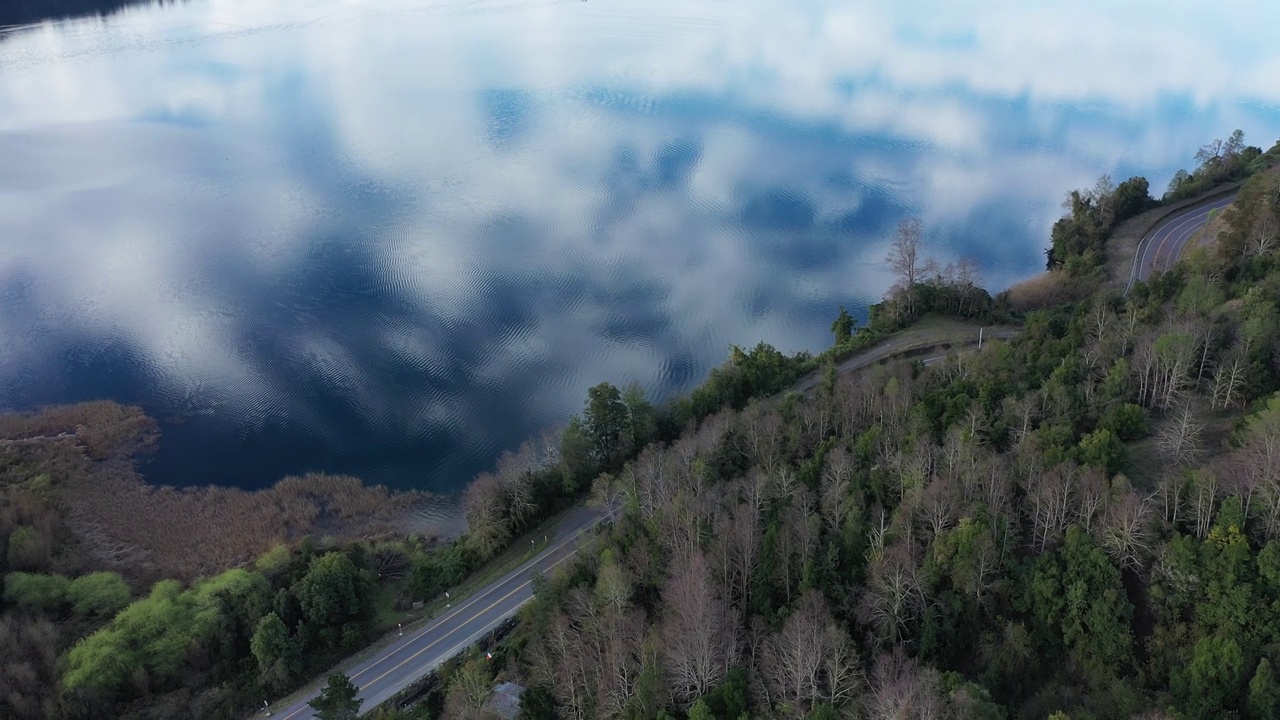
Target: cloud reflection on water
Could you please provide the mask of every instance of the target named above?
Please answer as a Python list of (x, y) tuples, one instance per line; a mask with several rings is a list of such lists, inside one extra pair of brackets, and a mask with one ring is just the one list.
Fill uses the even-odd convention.
[(1061, 192), (1101, 173), (1149, 172), (1157, 188), (1204, 139), (1239, 126), (1263, 144), (1276, 132), (1280, 51), (1252, 34), (1280, 13), (1261, 0), (1188, 10), (989, 0), (950, 4), (849, 2), (338, 2), (213, 0), (19, 32), (0, 44), (0, 271), (0, 403), (36, 403), (112, 394), (187, 423), (170, 427), (156, 471), (165, 481), (257, 484), (310, 467), (357, 472), (381, 481), (449, 488), (533, 430), (577, 410), (588, 386), (604, 379), (670, 390), (687, 387), (723, 358), (727, 344), (765, 339), (785, 349), (820, 348), (833, 306), (866, 304), (889, 285), (881, 263), (884, 236), (902, 214), (922, 214), (944, 256), (975, 255), (996, 288), (1036, 271)]

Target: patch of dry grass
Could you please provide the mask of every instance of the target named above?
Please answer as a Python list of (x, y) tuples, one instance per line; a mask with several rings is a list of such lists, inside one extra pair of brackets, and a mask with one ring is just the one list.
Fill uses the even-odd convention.
[(1060, 272), (1044, 272), (1012, 286), (1006, 291), (1012, 308), (1018, 312), (1025, 312), (1069, 302), (1077, 302), (1095, 292), (1099, 280), (1087, 278), (1071, 278)]

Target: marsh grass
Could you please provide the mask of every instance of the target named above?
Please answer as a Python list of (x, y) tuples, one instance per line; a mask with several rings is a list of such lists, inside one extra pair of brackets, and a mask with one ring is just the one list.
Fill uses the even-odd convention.
[[(394, 492), (382, 486), (367, 486), (355, 477), (314, 473), (284, 478), (269, 488), (253, 491), (217, 486), (182, 488), (147, 484), (137, 471), (134, 458), (155, 448), (160, 436), (156, 424), (139, 409), (105, 401), (0, 416), (0, 486), (8, 487), (15, 497), (32, 495), (32, 483), (44, 482), (46, 498), (75, 537), (83, 563), (119, 570), (140, 584), (164, 577), (190, 580), (253, 561), (280, 543), (291, 543), (308, 536), (341, 542), (396, 534), (405, 526), (404, 519), (430, 498), (423, 492)], [(52, 542), (56, 527), (47, 532)]]

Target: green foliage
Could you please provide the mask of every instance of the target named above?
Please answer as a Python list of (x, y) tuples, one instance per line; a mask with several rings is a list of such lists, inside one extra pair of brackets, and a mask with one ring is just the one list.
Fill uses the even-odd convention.
[(327, 684), (318, 696), (309, 703), (313, 709), (316, 717), (322, 720), (353, 720), (358, 717), (362, 701), (356, 697), (358, 690), (348, 677), (341, 673), (334, 673), (328, 676)]
[(725, 681), (710, 692), (698, 702), (704, 702), (712, 717), (735, 719), (747, 713), (749, 708), (750, 687), (748, 674), (746, 670), (738, 665), (730, 669)]
[(586, 433), (591, 440), (594, 459), (599, 463), (607, 465), (616, 459), (622, 448), (622, 436), (628, 425), (629, 413), (618, 388), (607, 382), (603, 382), (589, 389), (584, 415)]
[(1191, 653), (1190, 663), (1183, 670), (1176, 672), (1171, 680), (1170, 686), (1181, 707), (1192, 717), (1203, 718), (1222, 717), (1229, 708), (1237, 707), (1246, 681), (1243, 651), (1235, 639), (1229, 636), (1215, 635), (1198, 640)]
[(14, 529), (9, 536), (6, 557), (7, 567), (18, 570), (38, 571), (47, 569), (50, 557), (50, 549), (49, 544), (42, 534), (34, 527), (23, 525)]
[(154, 690), (172, 689), (192, 659), (191, 648), (204, 648), (220, 656), (227, 620), (237, 612), (248, 614), (247, 621), (257, 623), (254, 614), (265, 610), (269, 584), (260, 576), (238, 568), (203, 581), (187, 591), (177, 581), (167, 580), (157, 583), (149, 595), (134, 602), (116, 614), (109, 624), (80, 641), (68, 653), (62, 685), (73, 693), (101, 701), (124, 699), (140, 689), (137, 679), (145, 676), (147, 686)]
[(844, 345), (849, 342), (852, 337), (857, 322), (842, 304), (838, 318), (832, 323), (831, 330), (834, 335), (834, 341), (836, 346)]
[(262, 676), (264, 685), (277, 692), (289, 687), (290, 682), (298, 675), (300, 661), (297, 639), (291, 637), (287, 628), (277, 613), (271, 611), (259, 621), (250, 642), (250, 648)]
[(1131, 441), (1140, 439), (1148, 435), (1148, 414), (1145, 408), (1130, 402), (1117, 406), (1107, 412), (1099, 422), (1099, 428), (1110, 432), (1123, 441)]
[(1248, 687), (1247, 707), (1249, 716), (1255, 720), (1280, 720), (1280, 685), (1277, 681), (1271, 662), (1266, 658), (1262, 658), (1259, 663)]
[(414, 597), (425, 599), (437, 597), (450, 588), (460, 583), (471, 569), (461, 545), (456, 542), (430, 551), (418, 554), (412, 559), (409, 582)]
[(67, 590), (67, 598), (76, 614), (103, 618), (113, 616), (129, 604), (131, 593), (128, 586), (118, 573), (110, 572), (96, 572), (73, 579)]
[(549, 688), (544, 685), (535, 685), (527, 688), (520, 698), (520, 716), (526, 720), (559, 720), (555, 705), (555, 700)]
[(358, 591), (361, 579), (355, 566), (349, 557), (339, 552), (330, 552), (313, 559), (307, 571), (294, 590), (307, 622), (318, 627), (335, 627), (352, 620), (361, 611), (360, 598)]
[(1099, 467), (1111, 474), (1122, 471), (1127, 463), (1127, 452), (1118, 435), (1109, 429), (1103, 428), (1083, 436), (1078, 446), (1076, 455), (1078, 460), (1082, 465)]
[(22, 609), (51, 612), (56, 611), (67, 602), (69, 590), (71, 583), (67, 578), (59, 575), (51, 575), (20, 572), (12, 572), (4, 576), (4, 600)]
[(1036, 564), (1029, 589), (1031, 594), (1030, 602), (1042, 642), (1052, 648), (1060, 637), (1064, 648), (1072, 652), (1085, 664), (1107, 673), (1115, 673), (1127, 667), (1132, 658), (1132, 639), (1130, 626), (1133, 610), (1126, 597), (1119, 572), (1080, 527), (1073, 526), (1067, 530), (1065, 545), (1052, 556), (1043, 556)]

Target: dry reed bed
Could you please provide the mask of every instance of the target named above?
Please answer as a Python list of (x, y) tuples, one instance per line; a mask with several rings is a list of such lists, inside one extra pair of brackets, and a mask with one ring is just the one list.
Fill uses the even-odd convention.
[(0, 451), (25, 463), (20, 475), (48, 474), (67, 523), (95, 563), (126, 573), (140, 583), (167, 576), (188, 580), (251, 561), (281, 542), (293, 542), (307, 536), (341, 541), (392, 533), (404, 525), (404, 518), (429, 498), (424, 492), (393, 492), (382, 486), (365, 486), (355, 477), (314, 474), (285, 478), (270, 488), (254, 491), (212, 486), (181, 488), (148, 485), (137, 472), (132, 458), (155, 447), (159, 430), (140, 409), (100, 402), (45, 410), (34, 414), (0, 416)]

